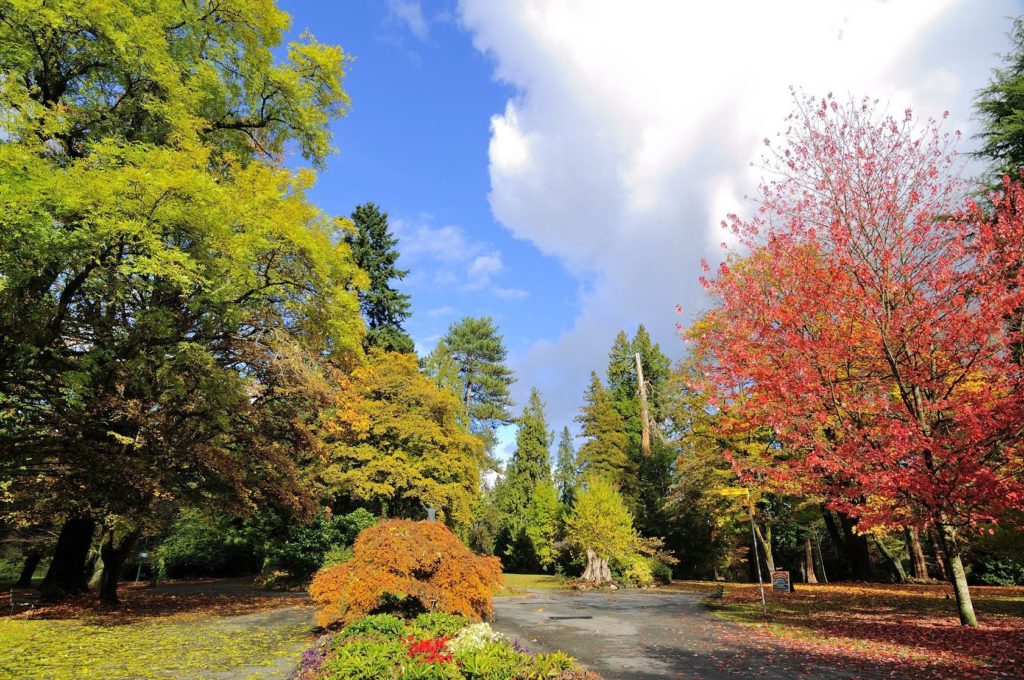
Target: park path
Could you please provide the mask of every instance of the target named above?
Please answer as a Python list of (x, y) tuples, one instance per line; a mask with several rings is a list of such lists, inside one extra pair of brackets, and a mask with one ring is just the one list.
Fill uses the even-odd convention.
[(742, 678), (763, 678), (775, 680), (822, 680), (896, 678), (909, 677), (895, 664), (864, 665), (863, 661), (830, 655), (813, 655), (788, 649), (781, 642), (753, 633), (750, 629), (715, 618), (701, 605), (702, 594), (680, 592), (623, 590), (608, 592), (586, 592), (534, 590), (518, 596), (495, 598), (493, 628), (511, 637), (533, 652), (565, 651), (608, 680), (628, 679), (645, 680), (668, 678), (719, 680)]

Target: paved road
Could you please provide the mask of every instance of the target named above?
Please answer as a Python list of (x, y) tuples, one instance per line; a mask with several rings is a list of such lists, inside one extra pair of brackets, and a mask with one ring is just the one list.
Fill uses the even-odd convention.
[(493, 627), (523, 644), (529, 651), (546, 652), (562, 649), (608, 680), (678, 678), (713, 680), (752, 678), (826, 680), (905, 677), (898, 666), (880, 665), (866, 667), (847, 658), (795, 652), (768, 638), (752, 636), (748, 629), (719, 620), (705, 611), (699, 594), (659, 591), (573, 592), (537, 590), (515, 597), (495, 598)]

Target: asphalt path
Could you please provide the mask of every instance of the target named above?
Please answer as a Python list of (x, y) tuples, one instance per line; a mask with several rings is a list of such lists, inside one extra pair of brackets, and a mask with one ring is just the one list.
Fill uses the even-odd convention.
[(535, 590), (516, 596), (495, 598), (493, 628), (520, 642), (531, 652), (565, 651), (608, 680), (680, 678), (706, 680), (734, 680), (738, 678), (765, 678), (783, 680), (837, 680), (842, 679), (909, 678), (897, 664), (867, 664), (863, 661), (826, 653), (811, 654), (787, 648), (784, 643), (712, 616), (701, 603), (702, 595), (675, 591), (645, 591), (629, 590), (588, 592)]

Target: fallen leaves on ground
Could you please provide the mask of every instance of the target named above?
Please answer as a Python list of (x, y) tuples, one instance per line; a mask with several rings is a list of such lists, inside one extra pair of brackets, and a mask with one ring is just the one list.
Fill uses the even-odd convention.
[[(310, 639), (313, 625), (308, 599), (302, 594), (261, 592), (250, 587), (213, 581), (178, 584), (162, 588), (126, 587), (121, 591), (123, 607), (109, 612), (96, 607), (95, 595), (0, 618), (0, 677), (37, 678), (164, 678), (205, 677), (224, 671), (246, 669), (247, 677), (259, 677), (261, 668), (280, 662), (290, 665)], [(291, 608), (303, 607), (297, 614)]]
[[(762, 618), (757, 584), (726, 584), (723, 598), (709, 598), (709, 605), (724, 618), (750, 626), (757, 635), (798, 653), (869, 666), (895, 664), (910, 678), (1024, 678), (1024, 588), (978, 587), (971, 590), (981, 626), (977, 630), (959, 625), (950, 587), (942, 585), (912, 585), (852, 584), (800, 586), (792, 593), (769, 593), (769, 619)], [(720, 584), (682, 583), (679, 588), (711, 593)]]

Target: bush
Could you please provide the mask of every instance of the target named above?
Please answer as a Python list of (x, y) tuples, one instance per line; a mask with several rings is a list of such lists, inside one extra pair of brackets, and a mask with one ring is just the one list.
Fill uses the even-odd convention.
[(649, 561), (651, 567), (651, 571), (654, 578), (659, 584), (666, 585), (672, 583), (673, 573), (671, 567), (658, 559), (650, 558)]
[(483, 623), (470, 625), (468, 618), (436, 612), (406, 622), (390, 615), (372, 615), (351, 623), (329, 644), (326, 636), (322, 637), (305, 653), (299, 670), (292, 676), (293, 680), (344, 680), (378, 678), (405, 680), (509, 680), (517, 679), (593, 680), (598, 677), (577, 666), (574, 659), (561, 652), (531, 656)]
[(332, 546), (325, 554), (323, 558), (323, 567), (331, 566), (349, 561), (352, 557), (353, 553), (351, 545)]
[(472, 623), (472, 619), (442, 611), (434, 611), (421, 614), (415, 618), (412, 624), (416, 632), (422, 633), (425, 637), (452, 637)]
[(437, 610), (460, 614), (478, 620), (490, 613), (493, 592), (502, 583), (500, 562), (497, 558), (476, 556), (441, 522), (388, 520), (364, 530), (353, 545), (354, 556), (350, 561), (323, 569), (316, 575), (310, 587), (312, 598), (319, 607), (317, 618), (321, 626), (338, 623), (350, 623), (370, 613), (412, 605), (427, 611)]
[(625, 584), (636, 587), (645, 587), (651, 585), (654, 579), (649, 558), (636, 554), (631, 556), (624, 561), (621, 573), (621, 579)]
[(195, 509), (185, 509), (177, 517), (168, 534), (154, 551), (155, 560), (163, 576), (174, 578), (189, 576), (229, 576), (255, 572), (259, 566), (254, 547), (244, 534), (227, 518), (215, 518)]
[(332, 515), (325, 513), (318, 516), (307, 526), (289, 526), (286, 539), (279, 544), (270, 546), (264, 565), (264, 570), (284, 570), (296, 578), (306, 578), (326, 564), (326, 556), (334, 551), (332, 557), (337, 558), (345, 546), (350, 546), (360, 532), (375, 522), (374, 515), (361, 508), (346, 515)]
[(1024, 584), (1024, 566), (1014, 560), (1007, 557), (992, 555), (982, 555), (975, 559), (973, 580), (982, 585), (1005, 586), (1011, 586)]
[(341, 633), (341, 637), (350, 637), (360, 635), (375, 635), (387, 639), (398, 639), (404, 633), (404, 622), (396, 616), (389, 614), (379, 614), (365, 617), (354, 622), (345, 627)]

